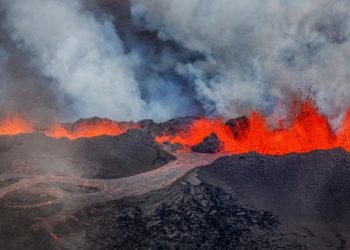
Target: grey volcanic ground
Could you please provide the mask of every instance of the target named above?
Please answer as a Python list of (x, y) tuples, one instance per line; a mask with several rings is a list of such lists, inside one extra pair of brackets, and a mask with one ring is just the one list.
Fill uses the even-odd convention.
[(0, 137), (0, 249), (349, 249), (350, 201), (350, 155), (341, 149), (280, 156), (265, 156), (254, 153), (230, 156), (221, 153), (213, 154), (201, 154), (189, 152), (175, 153), (171, 145), (158, 145), (153, 140), (154, 135), (183, 128), (191, 119), (185, 118), (170, 121), (163, 124), (155, 124), (150, 121), (140, 122), (142, 129), (130, 130), (121, 136), (103, 136), (72, 141), (48, 138), (41, 134)]
[(35, 174), (48, 174), (65, 175), (95, 178), (118, 178), (133, 175), (156, 168), (174, 158), (169, 154), (159, 148), (148, 135), (136, 129), (116, 137), (108, 136), (102, 136), (91, 138), (82, 138), (72, 141), (65, 139), (56, 139), (48, 137), (40, 133), (15, 136), (4, 136), (0, 137), (0, 174), (12, 174), (19, 173), (32, 175)]
[(350, 155), (340, 148), (327, 151), (316, 151), (305, 154), (291, 154), (283, 156), (264, 156), (254, 153), (220, 158), (209, 166), (198, 170), (198, 174), (203, 181), (222, 188), (231, 188), (239, 201), (259, 209), (270, 211), (279, 217), (281, 231), (288, 232), (290, 237), (296, 241), (307, 246), (311, 249), (350, 249)]

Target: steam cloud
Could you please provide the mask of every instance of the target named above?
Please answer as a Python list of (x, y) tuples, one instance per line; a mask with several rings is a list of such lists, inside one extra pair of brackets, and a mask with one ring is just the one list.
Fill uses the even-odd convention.
[(145, 24), (147, 28), (157, 31), (160, 38), (164, 40), (174, 40), (191, 50), (198, 51), (206, 55), (206, 60), (184, 65), (179, 65), (178, 70), (183, 74), (194, 79), (197, 96), (208, 110), (214, 108), (219, 114), (230, 115), (247, 111), (257, 107), (267, 111), (297, 88), (303, 89), (311, 85), (316, 92), (316, 99), (323, 112), (332, 115), (348, 107), (350, 94), (348, 69), (350, 60), (349, 23), (350, 3), (346, 1), (284, 1), (274, 0), (264, 1), (252, 0), (248, 1), (210, 0), (192, 0), (181, 2), (174, 0), (133, 0), (132, 13), (139, 22)]
[(59, 88), (72, 97), (79, 112), (83, 116), (99, 115), (113, 117), (119, 119), (125, 118), (136, 119), (142, 114), (143, 102), (140, 97), (140, 93), (132, 69), (132, 60), (124, 54), (122, 44), (113, 27), (112, 23), (107, 20), (98, 20), (91, 14), (83, 11), (81, 5), (75, 1), (39, 0), (31, 0), (27, 1), (7, 1), (7, 20), (12, 30), (14, 39), (22, 46), (33, 54), (33, 59), (45, 76), (55, 79), (59, 83)]
[[(78, 116), (106, 116), (121, 120), (141, 119), (147, 117), (162, 120), (181, 115), (219, 115), (227, 117), (247, 113), (255, 108), (269, 114), (294, 91), (311, 86), (316, 93), (315, 98), (322, 111), (336, 121), (350, 104), (349, 71), (350, 57), (349, 26), (350, 3), (346, 0), (294, 1), (270, 0), (266, 1), (194, 0), (152, 0), (108, 1), (107, 8), (96, 1), (90, 6), (85, 1), (51, 0), (12, 1), (7, 0), (2, 3), (6, 22), (6, 30), (19, 50), (27, 56), (40, 75), (58, 86), (58, 91), (72, 100)], [(122, 4), (130, 7), (131, 13), (120, 15), (117, 7)], [(0, 62), (4, 58), (0, 52)]]

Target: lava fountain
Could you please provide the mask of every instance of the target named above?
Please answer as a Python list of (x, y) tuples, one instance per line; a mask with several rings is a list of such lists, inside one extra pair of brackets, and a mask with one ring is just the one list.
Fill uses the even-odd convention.
[(55, 138), (67, 138), (71, 140), (83, 137), (93, 137), (103, 135), (115, 136), (123, 133), (132, 128), (138, 128), (138, 124), (126, 123), (120, 123), (107, 119), (96, 119), (92, 118), (92, 119), (81, 120), (77, 121), (74, 125), (70, 126), (65, 126), (59, 123), (56, 123), (51, 126), (49, 130), (44, 133), (48, 136)]
[[(92, 118), (90, 119), (81, 119), (76, 122), (72, 124), (68, 124), (55, 123), (50, 126), (44, 133), (46, 136), (56, 138), (67, 138), (73, 140), (84, 137), (92, 137), (104, 135), (114, 136), (119, 135), (125, 132), (129, 129), (135, 128), (139, 128), (138, 124), (123, 122), (116, 122), (108, 119)], [(17, 114), (13, 116), (8, 116), (0, 121), (0, 135), (9, 135), (28, 134), (36, 132), (43, 132), (37, 130), (33, 124), (33, 123), (23, 118), (23, 116)]]
[[(254, 151), (264, 154), (275, 155), (279, 155), (291, 153), (303, 153), (318, 149), (322, 150), (341, 147), (350, 152), (350, 108), (345, 116), (340, 127), (337, 131), (333, 130), (327, 117), (321, 114), (313, 99), (307, 99), (296, 104), (293, 104), (288, 113), (289, 117), (289, 121), (277, 121), (278, 127), (270, 127), (267, 118), (257, 111), (252, 111), (246, 119), (246, 125), (233, 127), (220, 118), (211, 119), (205, 117), (193, 121), (189, 127), (174, 134), (164, 134), (155, 138), (158, 143), (168, 142), (173, 143), (179, 143), (185, 146), (190, 147), (199, 143), (210, 134), (215, 133), (223, 143), (223, 150), (225, 151), (239, 154)], [(82, 119), (72, 124), (66, 124), (56, 123), (50, 126), (48, 130), (44, 132), (46, 136), (57, 138), (66, 138), (73, 140), (83, 137), (93, 137), (103, 135), (115, 136), (124, 133), (129, 129), (141, 127), (136, 123), (129, 123), (117, 122), (107, 119), (92, 118), (90, 119)], [(15, 116), (4, 119), (0, 122), (0, 135), (12, 135), (37, 132), (32, 124), (24, 119), (21, 115), (16, 114)]]
[(25, 134), (34, 132), (34, 129), (31, 123), (25, 120), (21, 115), (17, 114), (12, 117), (7, 117), (0, 121), (0, 135), (8, 135)]
[(316, 105), (310, 98), (301, 103), (297, 113), (294, 106), (289, 111), (293, 115), (291, 123), (287, 126), (280, 122), (278, 128), (271, 128), (267, 123), (267, 119), (260, 113), (255, 111), (251, 112), (247, 120), (249, 125), (235, 128), (236, 132), (220, 118), (213, 119), (203, 118), (194, 121), (187, 130), (181, 131), (174, 135), (165, 134), (156, 138), (156, 141), (160, 143), (167, 141), (171, 143), (180, 143), (186, 146), (192, 146), (201, 142), (204, 138), (212, 133), (216, 133), (218, 137), (223, 143), (223, 150), (239, 154), (253, 151), (264, 154), (275, 155), (279, 155), (291, 153), (303, 153), (320, 149), (329, 149), (342, 146), (345, 150), (350, 151), (350, 109), (342, 122), (341, 128), (337, 131), (333, 131), (327, 118), (320, 113)]

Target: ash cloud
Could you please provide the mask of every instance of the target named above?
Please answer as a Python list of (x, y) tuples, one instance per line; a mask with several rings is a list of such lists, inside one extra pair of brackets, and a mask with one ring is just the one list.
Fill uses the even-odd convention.
[(316, 93), (315, 97), (322, 111), (332, 117), (348, 107), (350, 94), (348, 69), (350, 60), (349, 23), (350, 4), (347, 0), (333, 1), (280, 1), (276, 0), (262, 1), (255, 0), (243, 1), (215, 0), (192, 0), (181, 2), (174, 0), (132, 0), (132, 13), (135, 20), (146, 28), (157, 32), (159, 39), (175, 41), (190, 50), (199, 52), (205, 55), (205, 60), (200, 60), (190, 63), (177, 65), (178, 72), (188, 79), (192, 79), (196, 92), (196, 97), (207, 111), (226, 116), (244, 113), (257, 108), (267, 113), (271, 112), (276, 104), (285, 100), (291, 92), (311, 86)]
[[(119, 120), (137, 120), (145, 118), (164, 120), (177, 116), (196, 115), (217, 115), (228, 117), (245, 114), (255, 108), (268, 115), (274, 112), (283, 113), (280, 106), (298, 89), (312, 88), (315, 92), (315, 98), (322, 111), (337, 123), (350, 103), (350, 95), (348, 65), (350, 61), (349, 24), (350, 3), (344, 0), (336, 1), (286, 1), (270, 0), (266, 1), (192, 0), (185, 1), (171, 0), (114, 0), (98, 1), (38, 0), (16, 1), (4, 0), (0, 4), (7, 38), (5, 43), (0, 40), (0, 47), (11, 46), (12, 50), (5, 49), (0, 54), (2, 76), (13, 78), (13, 73), (5, 67), (14, 53), (23, 58), (12, 64), (25, 69), (26, 75), (38, 80), (36, 84), (24, 77), (15, 84), (6, 84), (16, 93), (26, 84), (32, 89), (41, 89), (37, 94), (48, 100), (50, 113), (67, 119), (92, 116), (103, 116)], [(35, 112), (39, 113), (43, 103), (32, 101)], [(14, 100), (13, 95), (2, 92), (3, 96)], [(19, 106), (27, 106), (16, 98)]]
[(90, 13), (83, 10), (81, 4), (77, 1), (35, 0), (27, 1), (7, 1), (5, 5), (7, 21), (12, 36), (19, 46), (30, 53), (34, 64), (41, 69), (43, 75), (56, 81), (60, 90), (68, 95), (74, 102), (74, 106), (81, 116), (92, 116), (96, 115), (112, 117), (118, 119), (130, 118), (135, 119), (141, 115), (144, 104), (140, 97), (139, 89), (132, 70), (133, 65), (132, 58), (124, 53), (122, 43), (115, 32), (113, 24), (107, 19), (98, 20)]
[[(7, 36), (3, 26), (0, 24), (0, 109), (0, 116), (11, 115), (15, 113), (19, 113), (31, 119), (47, 123), (54, 118), (59, 111), (60, 107), (65, 108), (69, 106), (67, 102), (63, 99), (58, 98), (60, 94), (52, 88), (50, 80), (37, 73), (37, 70), (30, 64), (27, 56), (15, 49), (12, 43)], [(0, 12), (0, 21), (3, 25), (3, 17)]]

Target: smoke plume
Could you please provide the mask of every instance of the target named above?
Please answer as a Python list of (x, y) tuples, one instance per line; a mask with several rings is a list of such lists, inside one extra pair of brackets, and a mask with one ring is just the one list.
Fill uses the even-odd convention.
[(90, 116), (97, 115), (113, 117), (117, 119), (129, 118), (136, 119), (142, 114), (143, 102), (140, 97), (138, 86), (133, 74), (132, 67), (133, 63), (131, 58), (124, 53), (122, 43), (114, 30), (113, 24), (107, 20), (97, 20), (92, 14), (83, 11), (80, 3), (76, 1), (38, 0), (31, 0), (27, 1), (7, 1), (7, 18), (14, 40), (22, 47), (32, 54), (33, 61), (42, 71), (45, 76), (52, 78), (57, 82), (60, 89), (74, 100), (76, 108), (82, 116)]
[[(13, 90), (21, 89), (31, 81), (24, 77), (17, 81), (17, 87), (10, 86), (4, 78), (13, 78), (14, 73), (8, 69), (9, 59), (18, 58), (12, 63), (36, 80), (40, 90), (36, 95), (43, 95), (49, 104), (51, 113), (57, 112), (60, 117), (104, 116), (120, 120), (137, 120), (145, 118), (164, 120), (175, 116), (196, 115), (217, 115), (228, 117), (244, 114), (256, 109), (270, 115), (297, 90), (312, 89), (315, 93), (315, 99), (322, 111), (336, 122), (350, 104), (350, 95), (348, 66), (350, 59), (349, 24), (350, 3), (346, 0), (294, 1), (270, 0), (266, 1), (250, 0), (219, 0), (215, 1), (205, 0), (130, 0), (87, 1), (71, 0), (3, 0), (0, 5), (6, 38), (0, 41), (0, 69), (3, 73), (0, 82), (1, 97), (13, 98), (13, 94), (3, 94), (4, 85)], [(33, 107), (40, 113), (42, 102), (31, 101)], [(73, 110), (71, 116), (67, 115), (67, 101)]]
[(174, 41), (193, 51), (197, 51), (205, 55), (205, 60), (199, 60), (189, 64), (178, 64), (177, 70), (187, 78), (193, 79), (197, 97), (208, 112), (212, 110), (219, 114), (230, 116), (258, 108), (267, 112), (297, 89), (304, 89), (310, 86), (316, 93), (315, 97), (322, 111), (331, 116), (346, 108), (349, 104), (350, 89), (348, 68), (350, 51), (349, 32), (349, 19), (350, 3), (346, 1), (282, 1), (278, 0), (260, 1), (256, 0), (240, 1), (220, 0), (216, 1), (204, 0), (192, 0), (181, 2), (174, 0), (133, 0), (132, 14), (139, 24), (157, 32), (160, 39)]

